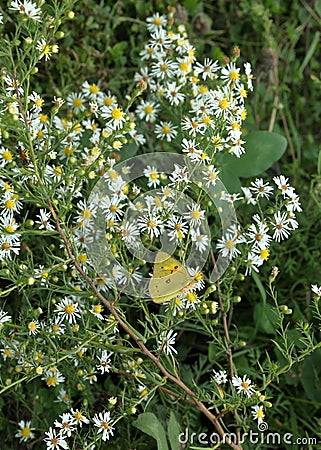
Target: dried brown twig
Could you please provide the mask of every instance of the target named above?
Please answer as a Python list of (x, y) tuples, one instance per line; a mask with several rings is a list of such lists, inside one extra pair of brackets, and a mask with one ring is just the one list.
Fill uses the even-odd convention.
[(118, 323), (124, 330), (135, 342), (143, 354), (151, 360), (165, 377), (167, 379), (176, 385), (185, 392), (186, 395), (189, 396), (195, 407), (207, 417), (214, 426), (225, 443), (235, 450), (242, 450), (241, 446), (232, 442), (230, 438), (226, 434), (219, 420), (204, 404), (204, 403), (197, 399), (196, 394), (187, 386), (183, 382), (180, 378), (176, 377), (169, 373), (156, 356), (148, 350), (148, 349), (141, 340), (135, 333), (121, 318), (115, 308), (99, 291), (91, 279), (82, 268), (74, 256), (67, 238), (61, 227), (60, 221), (49, 198), (48, 201), (49, 208), (55, 221), (57, 230), (64, 243), (67, 253), (74, 267), (91, 288), (98, 299), (106, 306), (109, 311), (115, 318)]

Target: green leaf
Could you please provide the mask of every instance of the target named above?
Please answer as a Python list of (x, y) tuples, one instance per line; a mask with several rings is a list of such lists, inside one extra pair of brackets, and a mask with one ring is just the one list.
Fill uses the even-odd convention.
[(266, 292), (262, 283), (261, 280), (256, 272), (252, 271), (252, 276), (258, 288), (261, 295), (262, 300), (265, 305), (266, 302)]
[(140, 414), (137, 419), (133, 423), (133, 425), (144, 433), (152, 437), (156, 440), (157, 444), (157, 450), (168, 450), (168, 448), (165, 431), (162, 425), (154, 414), (149, 412), (145, 412), (147, 413)]
[(275, 308), (268, 304), (259, 303), (255, 305), (253, 316), (254, 316), (254, 322), (257, 330), (269, 334), (276, 334), (276, 330), (277, 314)]
[(168, 425), (168, 436), (171, 448), (171, 450), (179, 450), (180, 448), (179, 439), (180, 429), (179, 424), (173, 412), (171, 410)]
[(313, 402), (320, 403), (321, 401), (320, 375), (320, 365), (321, 349), (317, 349), (317, 350), (306, 358), (303, 363), (303, 369), (301, 373), (301, 381), (305, 392), (308, 398)]
[(244, 177), (246, 178), (259, 175), (269, 168), (275, 162), (281, 158), (285, 151), (287, 146), (287, 140), (281, 135), (273, 132), (263, 131), (256, 131), (249, 133), (246, 137), (246, 142), (244, 146), (246, 153), (239, 158), (232, 155), (226, 154), (222, 162), (222, 173), (226, 170), (230, 173), (234, 174), (234, 177)]
[(318, 175), (321, 175), (321, 151), (320, 149), (318, 156), (317, 171)]
[(320, 17), (321, 17), (321, 0), (315, 0), (314, 7), (315, 11), (317, 12)]
[(230, 193), (234, 193), (241, 192), (241, 184), (238, 176), (230, 170), (224, 166), (223, 170), (221, 171), (219, 175), (222, 182), (228, 191)]
[(305, 68), (314, 54), (316, 49), (319, 42), (320, 36), (320, 32), (318, 31), (316, 31), (312, 42), (309, 48), (301, 65), (299, 69), (299, 73), (300, 77), (303, 77), (303, 72)]
[(123, 55), (128, 45), (129, 44), (125, 41), (122, 41), (117, 43), (112, 47), (108, 49), (108, 50), (112, 56), (115, 61)]
[(185, 0), (184, 2), (184, 6), (190, 14), (194, 14), (198, 5), (198, 1), (196, 0)]

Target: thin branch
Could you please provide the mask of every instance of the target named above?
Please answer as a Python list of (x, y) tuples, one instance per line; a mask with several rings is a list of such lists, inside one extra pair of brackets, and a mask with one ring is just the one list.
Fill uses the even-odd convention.
[[(221, 296), (219, 278), (216, 283), (217, 287), (217, 291), (220, 309), (222, 313), (222, 319), (224, 332), (227, 345), (227, 350), (231, 379), (234, 375), (233, 355), (232, 351), (228, 325), (227, 320), (227, 315), (224, 311), (224, 307), (223, 302)], [(216, 269), (216, 263), (214, 255), (212, 248), (211, 247), (210, 252), (212, 261), (214, 269), (215, 271)], [(234, 416), (236, 423), (239, 423), (239, 416), (237, 411), (235, 409), (234, 414)], [(238, 437), (240, 441), (240, 433), (238, 430)]]
[(169, 373), (153, 353), (150, 352), (140, 339), (128, 325), (121, 318), (114, 307), (99, 291), (92, 280), (84, 271), (73, 255), (67, 238), (62, 229), (56, 213), (50, 200), (47, 200), (51, 212), (55, 221), (57, 230), (65, 245), (67, 253), (75, 268), (92, 289), (95, 294), (104, 304), (119, 324), (132, 338), (136, 343), (144, 355), (146, 355), (158, 368), (163, 375), (183, 390), (192, 400), (197, 409), (201, 412), (212, 422), (219, 434), (230, 447), (235, 450), (242, 450), (242, 447), (232, 442), (228, 436), (226, 436), (224, 430), (217, 417), (209, 411), (203, 403), (196, 398), (196, 394), (178, 378)]
[(273, 131), (276, 119), (277, 112), (279, 112), (282, 122), (286, 136), (288, 141), (290, 153), (293, 161), (297, 160), (296, 159), (295, 152), (291, 136), (285, 115), (280, 101), (279, 92), (279, 86), (278, 63), (278, 57), (276, 51), (271, 51), (272, 59), (272, 66), (270, 70), (270, 74), (275, 91), (273, 106), (268, 131), (271, 132)]

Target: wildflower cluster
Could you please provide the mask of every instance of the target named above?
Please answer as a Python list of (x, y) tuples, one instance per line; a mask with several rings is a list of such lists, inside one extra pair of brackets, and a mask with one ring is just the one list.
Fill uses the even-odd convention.
[[(78, 428), (82, 429), (83, 426), (90, 424), (90, 420), (78, 409), (75, 410), (71, 409), (70, 412), (64, 413), (54, 422), (54, 428), (51, 427), (45, 434), (44, 441), (48, 450), (59, 448), (65, 449), (69, 449), (68, 442), (68, 438), (72, 438)], [(112, 425), (111, 415), (109, 411), (97, 413), (92, 418), (93, 425), (97, 428), (96, 433), (101, 433), (101, 437), (103, 441), (109, 440), (110, 436), (113, 436), (114, 427)], [(94, 449), (94, 444), (89, 447)]]
[[(15, 438), (23, 443), (45, 435), (43, 441), (48, 449), (67, 449), (69, 445), (92, 449), (100, 439), (105, 441), (117, 434), (116, 424), (137, 411), (143, 401), (151, 399), (162, 383), (158, 373), (177, 375), (178, 330), (187, 324), (221, 342), (212, 320), (218, 308), (205, 263), (210, 252), (229, 261), (240, 260), (247, 275), (256, 270), (268, 259), (271, 244), (287, 238), (298, 225), (294, 215), (301, 210), (298, 196), (283, 175), (274, 177), (275, 188), (259, 177), (237, 195), (219, 191), (218, 199), (225, 204), (258, 207), (250, 223), (231, 223), (223, 237), (218, 224), (220, 210), (208, 200), (211, 190), (219, 185), (222, 158), (227, 152), (240, 159), (245, 151), (241, 128), (246, 117), (245, 99), (253, 87), (250, 63), (237, 67), (237, 49), (225, 65), (207, 58), (197, 62), (195, 48), (188, 42), (186, 28), (169, 24), (166, 16), (156, 14), (146, 20), (151, 39), (141, 52), (143, 66), (135, 76), (137, 87), (125, 104), (98, 83), (81, 82), (79, 89), (49, 100), (32, 88), (29, 77), (59, 49), (53, 38), (60, 22), (47, 14), (43, 2), (19, 1), (10, 2), (9, 12), (16, 15), (29, 34), (18, 53), (27, 66), (11, 67), (12, 54), (7, 55), (6, 70), (2, 72), (0, 122), (8, 127), (2, 129), (0, 147), (0, 230), (1, 296), (6, 302), (0, 312), (0, 349), (2, 390), (13, 390), (13, 400), (26, 405), (25, 393), (11, 388), (27, 382), (45, 390), (50, 400), (48, 410), (31, 391), (29, 401), (35, 408), (20, 406)], [(154, 314), (154, 305), (146, 302), (139, 287), (143, 280), (152, 280), (152, 265), (144, 259), (150, 250), (157, 254), (164, 242), (176, 253), (180, 275), (190, 282), (172, 298), (167, 298), (161, 314)], [(139, 172), (132, 161), (117, 164), (129, 147), (141, 156), (163, 150), (163, 155), (184, 154), (184, 164), (174, 163), (169, 173), (155, 158)], [(233, 377), (232, 383), (238, 392), (250, 397), (254, 392), (250, 379)], [(253, 415), (259, 422), (264, 417), (262, 405), (253, 405)], [(108, 411), (103, 407), (96, 412), (96, 403), (102, 402), (109, 389)], [(214, 375), (217, 386), (226, 382), (226, 371)], [(127, 286), (133, 287), (130, 301), (125, 295)], [(201, 400), (209, 401), (201, 390), (196, 392)], [(42, 23), (50, 24), (46, 35)], [(237, 410), (238, 399), (233, 404)]]
[[(166, 28), (167, 20), (165, 16), (155, 16), (149, 21), (150, 40), (141, 53), (141, 58), (148, 63), (135, 76), (136, 81), (142, 81), (147, 84), (147, 97), (136, 107), (136, 114), (152, 127), (157, 138), (171, 143), (175, 139), (178, 133), (178, 129), (182, 129), (183, 138), (178, 141), (181, 146), (179, 150), (184, 153), (194, 163), (201, 162), (209, 168), (208, 180), (215, 182), (215, 174), (218, 174), (212, 166), (216, 153), (225, 151), (234, 154), (239, 158), (244, 152), (241, 127), (246, 117), (246, 110), (244, 104), (248, 90), (252, 90), (252, 80), (251, 67), (249, 63), (244, 64), (245, 73), (241, 73), (235, 62), (236, 56), (224, 67), (220, 66), (219, 62), (206, 58), (201, 62), (197, 62), (195, 49), (189, 42), (184, 25), (179, 26), (176, 31)], [(173, 117), (173, 121), (161, 120), (161, 111), (166, 113), (168, 117)], [(178, 122), (181, 114), (182, 119)]]
[[(240, 376), (232, 376), (231, 383), (233, 387), (236, 392), (236, 395), (241, 397), (242, 399), (243, 406), (251, 405), (253, 419), (257, 420), (258, 424), (262, 423), (265, 416), (264, 411), (264, 406), (271, 407), (271, 403), (266, 400), (266, 396), (262, 395), (262, 393), (257, 391), (250, 380), (247, 375), (244, 375), (242, 379)], [(213, 370), (214, 375), (212, 381), (215, 385), (220, 397), (223, 401), (227, 394), (223, 389), (228, 382), (228, 376), (225, 370), (217, 371)], [(255, 403), (253, 406), (253, 400)]]
[[(290, 237), (291, 232), (298, 227), (298, 223), (296, 219), (295, 212), (302, 211), (299, 198), (296, 193), (294, 188), (288, 183), (288, 179), (282, 175), (273, 177), (274, 186), (260, 178), (257, 179), (251, 183), (250, 187), (242, 187), (244, 198), (238, 194), (233, 194), (225, 198), (228, 201), (237, 204), (242, 201), (249, 205), (251, 204), (257, 206), (259, 212), (253, 215), (251, 224), (246, 224), (244, 230), (230, 228), (220, 241), (217, 246), (222, 254), (232, 260), (241, 254), (240, 246), (247, 250), (247, 254), (242, 262), (245, 264), (245, 275), (249, 275), (252, 270), (258, 272), (260, 267), (268, 258), (270, 254), (270, 247), (272, 242), (280, 242)], [(271, 200), (271, 196), (276, 192), (276, 197)]]

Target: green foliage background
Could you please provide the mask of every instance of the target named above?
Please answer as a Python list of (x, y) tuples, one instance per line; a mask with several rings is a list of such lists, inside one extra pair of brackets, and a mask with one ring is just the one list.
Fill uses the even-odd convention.
[[(139, 52), (146, 39), (145, 19), (156, 11), (164, 14), (170, 8), (176, 7), (176, 16), (186, 24), (190, 40), (197, 50), (198, 55), (223, 61), (235, 44), (240, 47), (242, 60), (251, 62), (255, 76), (253, 93), (247, 104), (248, 116), (245, 133), (261, 130), (274, 131), (284, 136), (288, 143), (286, 151), (280, 160), (267, 170), (271, 176), (282, 173), (289, 177), (301, 198), (304, 212), (299, 218), (300, 226), (291, 239), (283, 243), (274, 259), (264, 269), (260, 277), (265, 280), (274, 264), (282, 269), (278, 279), (279, 296), (294, 310), (293, 321), (300, 320), (313, 321), (309, 307), (311, 300), (310, 283), (321, 284), (320, 258), (321, 222), (321, 163), (320, 152), (321, 130), (320, 124), (321, 102), (320, 62), (321, 0), (241, 0), (237, 2), (226, 0), (208, 1), (188, 0), (178, 3), (174, 1), (104, 1), (84, 0), (76, 3), (74, 20), (63, 27), (65, 35), (59, 42), (60, 50), (33, 79), (37, 91), (50, 100), (54, 95), (64, 97), (86, 80), (100, 84), (103, 90), (109, 90), (119, 97), (133, 90), (133, 78), (139, 59)], [(320, 415), (321, 399), (320, 379), (321, 375), (320, 350), (316, 352), (283, 377), (280, 384), (274, 384), (273, 415), (274, 429), (280, 432), (290, 431), (302, 437), (306, 434), (317, 436), (321, 423)], [(244, 339), (250, 347), (253, 338), (261, 341), (262, 349), (272, 349), (275, 336), (272, 309), (264, 294), (263, 282), (258, 276), (240, 285), (238, 294), (244, 299), (238, 307), (237, 324), (240, 340)], [(234, 353), (235, 364), (250, 376), (257, 355), (244, 349)], [(136, 439), (136, 449), (151, 448), (154, 442), (137, 432), (137, 436), (123, 436), (126, 448), (130, 448), (130, 441)], [(200, 341), (198, 346), (200, 355), (207, 353), (208, 343)], [(192, 331), (186, 334), (185, 344), (196, 339)], [(215, 357), (210, 346), (209, 355), (210, 363), (215, 364)], [(314, 329), (316, 341), (320, 339), (320, 330)], [(276, 358), (283, 364), (283, 356), (276, 351)], [(298, 337), (293, 333), (292, 339), (295, 343)], [(294, 445), (290, 448), (308, 448)]]

